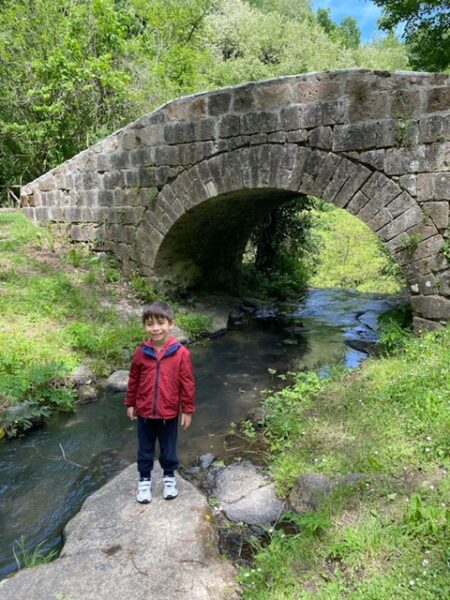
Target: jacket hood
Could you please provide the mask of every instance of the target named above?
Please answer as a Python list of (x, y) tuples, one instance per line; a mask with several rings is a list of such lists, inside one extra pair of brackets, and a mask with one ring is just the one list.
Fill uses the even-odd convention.
[(167, 356), (173, 354), (180, 348), (181, 344), (178, 339), (174, 336), (170, 336), (166, 342), (159, 352), (149, 340), (145, 340), (142, 346), (144, 354), (157, 358), (158, 354), (162, 357)]

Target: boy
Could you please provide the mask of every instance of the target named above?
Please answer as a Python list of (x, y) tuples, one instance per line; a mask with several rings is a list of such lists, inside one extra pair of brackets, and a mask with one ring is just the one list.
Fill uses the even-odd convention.
[(128, 417), (132, 420), (137, 419), (138, 445), (137, 459), (139, 478), (136, 498), (139, 503), (149, 503), (151, 499), (151, 472), (153, 467), (156, 439), (160, 449), (159, 461), (163, 471), (163, 497), (168, 500), (175, 498), (178, 494), (174, 471), (179, 465), (176, 451), (177, 439), (178, 417), (181, 407), (181, 425), (184, 431), (190, 426), (193, 412), (195, 411), (195, 383), (190, 352), (170, 333), (174, 326), (174, 311), (167, 303), (158, 301), (144, 306), (142, 317), (143, 324), (148, 337), (135, 351), (129, 374), (128, 389), (125, 400)]

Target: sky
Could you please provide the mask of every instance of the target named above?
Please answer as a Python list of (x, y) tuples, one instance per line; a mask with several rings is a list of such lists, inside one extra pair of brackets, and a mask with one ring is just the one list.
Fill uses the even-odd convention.
[(357, 21), (361, 30), (361, 42), (369, 42), (375, 37), (385, 36), (385, 33), (380, 32), (377, 28), (377, 21), (381, 14), (381, 8), (377, 6), (369, 0), (313, 0), (312, 5), (314, 10), (321, 8), (329, 8), (331, 11), (331, 17), (334, 22), (338, 24), (346, 17), (350, 16), (354, 17)]

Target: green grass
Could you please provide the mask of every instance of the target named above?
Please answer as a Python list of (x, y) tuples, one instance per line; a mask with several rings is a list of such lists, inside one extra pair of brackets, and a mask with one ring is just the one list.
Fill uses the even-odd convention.
[(351, 600), (437, 599), (450, 597), (449, 563), (450, 513), (449, 509), (450, 481), (448, 476), (450, 447), (450, 327), (418, 338), (408, 337), (398, 355), (369, 360), (361, 369), (348, 373), (336, 373), (328, 380), (321, 380), (313, 374), (297, 374), (291, 386), (268, 396), (265, 402), (272, 412), (264, 438), (272, 453), (271, 470), (280, 494), (287, 496), (297, 476), (306, 473), (322, 473), (328, 476), (361, 472), (365, 476), (357, 486), (337, 491), (324, 505), (318, 514), (311, 514), (309, 526), (300, 525), (300, 533), (286, 536), (281, 530), (275, 530), (270, 544), (258, 552), (253, 569), (241, 569), (240, 579), (245, 591), (244, 597), (253, 600), (288, 599)]
[(320, 210), (313, 210), (315, 226), (313, 232), (317, 240), (319, 247), (318, 263), (316, 272), (309, 281), (309, 285), (317, 287), (332, 287), (353, 288), (362, 292), (375, 292), (391, 294), (400, 292), (404, 286), (404, 279), (399, 268), (390, 257), (385, 247), (365, 224), (346, 211), (327, 203), (320, 203)]

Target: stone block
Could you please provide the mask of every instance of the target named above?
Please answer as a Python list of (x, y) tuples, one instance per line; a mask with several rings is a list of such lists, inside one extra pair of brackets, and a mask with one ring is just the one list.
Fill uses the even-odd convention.
[(255, 100), (257, 109), (262, 110), (266, 110), (277, 109), (288, 106), (292, 103), (293, 97), (293, 91), (289, 82), (269, 82), (255, 86)]
[(378, 203), (375, 198), (371, 198), (361, 209), (356, 215), (359, 219), (365, 223), (367, 223), (384, 207)]
[(247, 85), (243, 87), (235, 88), (232, 100), (232, 110), (235, 112), (245, 112), (252, 111), (255, 107), (255, 101), (253, 93), (255, 86), (253, 85)]
[(441, 250), (443, 246), (444, 241), (441, 235), (436, 235), (420, 242), (417, 248), (414, 252), (413, 255), (415, 261), (420, 261), (432, 257), (436, 256)]
[(407, 192), (403, 192), (387, 204), (386, 208), (393, 220), (410, 208), (417, 205), (415, 202)]
[(371, 173), (368, 169), (361, 165), (355, 165), (354, 163), (350, 163), (349, 170), (349, 177), (337, 194), (334, 199), (334, 204), (342, 208), (346, 206), (347, 204), (355, 194), (369, 177)]
[(359, 150), (371, 148), (375, 148), (377, 145), (377, 123), (362, 123), (358, 125), (337, 125), (334, 129), (333, 151), (346, 151)]
[(427, 170), (426, 165), (426, 146), (421, 145), (413, 148), (409, 148), (387, 149), (385, 157), (385, 172), (389, 175), (402, 175), (410, 173), (422, 172)]
[(137, 133), (136, 130), (131, 129), (129, 130), (124, 130), (119, 138), (120, 147), (125, 150), (129, 150), (137, 148), (139, 145), (139, 141), (137, 137)]
[(424, 214), (424, 221), (416, 225), (411, 228), (407, 232), (409, 236), (413, 236), (413, 235), (417, 237), (421, 240), (425, 240), (429, 238), (438, 234), (438, 232), (433, 222), (429, 219), (425, 218)]
[(379, 236), (383, 241), (387, 241), (406, 231), (423, 220), (423, 214), (419, 207), (413, 206), (389, 223), (379, 231)]
[(441, 320), (447, 321), (450, 320), (450, 300), (441, 296), (435, 295), (430, 295), (428, 296), (415, 296), (411, 297), (411, 303), (414, 313), (421, 317), (436, 321)]
[(433, 321), (414, 316), (413, 319), (413, 328), (415, 333), (419, 334), (431, 331), (434, 331), (443, 325), (437, 321)]
[(384, 167), (384, 159), (385, 151), (380, 149), (376, 150), (371, 150), (364, 152), (359, 153), (359, 161), (362, 163), (367, 164), (372, 167), (378, 170), (382, 170)]
[(323, 126), (310, 130), (309, 138), (309, 142), (311, 147), (317, 147), (323, 149), (331, 149), (332, 145), (332, 132), (331, 127), (327, 126)]
[(40, 190), (43, 192), (57, 189), (57, 186), (55, 178), (51, 175), (49, 175), (42, 178), (38, 180)]
[(395, 118), (408, 119), (421, 114), (422, 105), (421, 100), (421, 90), (419, 89), (412, 90), (400, 89), (401, 90), (392, 91), (389, 96), (391, 100), (390, 115)]
[(241, 133), (246, 134), (255, 134), (271, 132), (280, 129), (278, 113), (272, 112), (252, 112), (243, 115), (241, 118)]
[(450, 108), (450, 88), (447, 84), (445, 87), (437, 87), (430, 90), (426, 93), (426, 107), (425, 112), (433, 112), (448, 111)]
[(360, 212), (363, 207), (369, 202), (369, 198), (362, 192), (358, 191), (353, 197), (350, 201), (346, 207), (346, 210), (350, 212), (351, 214), (356, 215)]
[(155, 157), (156, 147), (146, 147), (144, 148), (139, 148), (135, 150), (130, 150), (130, 163), (132, 167), (143, 166), (154, 166), (156, 161), (155, 162)]
[(165, 185), (170, 181), (175, 178), (176, 174), (175, 170), (167, 166), (162, 166), (155, 169), (156, 186), (161, 188)]
[(354, 171), (354, 164), (346, 159), (342, 159), (328, 184), (323, 192), (323, 198), (330, 202), (334, 202), (337, 195), (350, 176)]
[(450, 141), (450, 113), (443, 115), (436, 115), (426, 116), (420, 119), (419, 124), (419, 135), (418, 140), (420, 144), (443, 141)]
[(440, 173), (433, 174), (433, 191), (432, 198), (438, 200), (450, 200), (450, 172), (444, 172)]
[(287, 142), (290, 143), (300, 143), (306, 141), (308, 138), (308, 133), (305, 129), (300, 129), (300, 130), (288, 132), (287, 137)]
[(442, 143), (435, 143), (427, 145), (426, 146), (424, 171), (450, 171), (450, 142), (444, 142)]
[(440, 277), (440, 285), (439, 289), (440, 293), (441, 294), (445, 296), (450, 297), (450, 271), (446, 271), (448, 272), (442, 274)]
[(229, 92), (219, 92), (219, 93), (208, 95), (208, 114), (212, 116), (218, 116), (228, 112), (230, 109), (232, 94)]
[(314, 77), (316, 78), (300, 80), (297, 84), (294, 84), (294, 93), (296, 96), (296, 100), (301, 103), (310, 102), (321, 100), (321, 101), (338, 99), (340, 96), (341, 86), (341, 82), (336, 80), (330, 80), (328, 77), (323, 79)]
[(436, 202), (432, 201), (425, 204), (423, 208), (425, 214), (429, 216), (432, 220), (437, 229), (442, 230), (446, 229), (449, 225), (449, 202), (447, 201)]
[(417, 281), (419, 289), (419, 294), (426, 295), (430, 295), (439, 293), (438, 290), (438, 282), (433, 274), (430, 273), (428, 276), (422, 276), (418, 277)]
[(169, 123), (165, 125), (164, 130), (164, 140), (169, 144), (177, 144), (195, 141), (196, 139), (196, 123), (191, 121), (184, 121), (180, 122), (174, 123)]
[(120, 169), (132, 167), (130, 151), (126, 150), (118, 150), (108, 156), (111, 164), (111, 168), (116, 169)]
[(113, 206), (115, 202), (115, 194), (113, 190), (100, 190), (98, 193), (98, 204), (101, 206)]
[(392, 221), (392, 217), (388, 210), (383, 207), (378, 213), (366, 222), (368, 226), (373, 232), (377, 232), (381, 229), (386, 225)]
[(300, 110), (299, 106), (291, 106), (286, 108), (282, 108), (280, 112), (280, 122), (281, 128), (285, 131), (297, 130), (300, 129)]
[(267, 138), (268, 143), (270, 143), (283, 144), (287, 139), (287, 133), (283, 131), (278, 131), (268, 135)]
[[(194, 120), (202, 118), (206, 115), (206, 97), (201, 97), (180, 99), (169, 103), (166, 107), (165, 113), (168, 120), (180, 121), (183, 120)], [(149, 115), (150, 119), (148, 123), (153, 124), (164, 122), (164, 113), (153, 113)]]
[[(398, 122), (393, 119), (384, 119), (378, 123), (377, 132), (377, 139), (376, 144), (377, 148), (388, 148), (397, 145), (398, 139)], [(408, 129), (408, 132), (411, 133), (411, 129)]]
[(202, 141), (213, 139), (217, 137), (217, 119), (213, 118), (206, 118), (198, 121), (195, 126), (196, 134), (196, 139)]
[(71, 240), (77, 242), (90, 242), (94, 240), (96, 236), (97, 229), (96, 225), (90, 224), (92, 225), (71, 225), (69, 233)]
[(333, 102), (320, 102), (315, 102), (304, 104), (299, 107), (300, 115), (300, 123), (302, 128), (308, 129), (324, 125), (333, 125), (337, 123), (342, 123), (345, 119), (345, 106), (341, 101)]
[(103, 186), (102, 187), (106, 190), (113, 190), (117, 188), (125, 185), (125, 171), (119, 170), (112, 170), (106, 172), (103, 176), (102, 182)]
[(95, 171), (97, 164), (97, 155), (93, 153), (89, 148), (78, 155), (77, 154), (76, 161), (76, 166), (78, 170), (83, 171)]
[[(219, 136), (222, 138), (226, 138), (234, 136), (239, 136), (241, 131), (241, 120), (238, 115), (230, 114), (231, 115), (226, 115), (221, 118), (219, 124)], [(250, 114), (255, 114), (254, 112)]]
[(228, 139), (229, 147), (231, 151), (250, 145), (251, 136), (238, 136)]
[(387, 94), (382, 92), (374, 92), (366, 95), (362, 103), (361, 99), (356, 97), (350, 97), (348, 101), (346, 117), (346, 121), (352, 123), (360, 121), (366, 121), (372, 119), (379, 119), (387, 116), (388, 109), (387, 104)]
[[(434, 198), (434, 187), (435, 175), (432, 173), (419, 173), (417, 176), (417, 199), (422, 202), (425, 202)], [(450, 173), (448, 179), (450, 185)]]
[(250, 136), (249, 135), (250, 145), (262, 145), (267, 143), (268, 139), (268, 138), (267, 134), (261, 133)]
[(147, 125), (146, 127), (139, 129), (138, 134), (139, 141), (141, 145), (146, 146), (150, 146), (158, 144), (164, 142), (164, 128), (159, 125)]
[(415, 197), (417, 194), (417, 176), (413, 174), (405, 175), (400, 177), (398, 181), (399, 185), (405, 190), (412, 196)]

